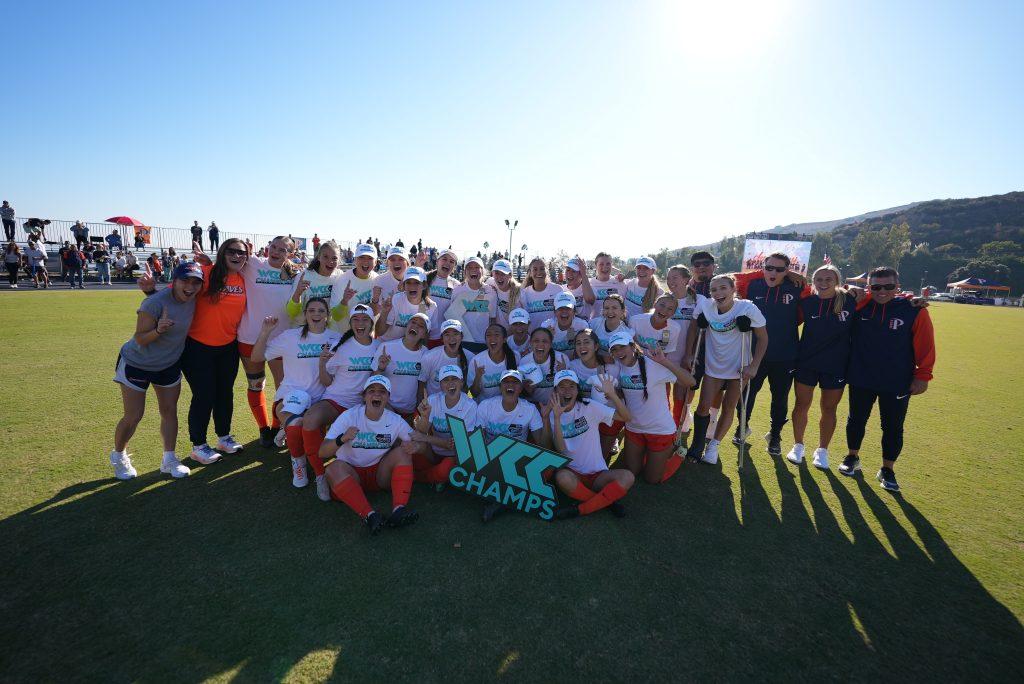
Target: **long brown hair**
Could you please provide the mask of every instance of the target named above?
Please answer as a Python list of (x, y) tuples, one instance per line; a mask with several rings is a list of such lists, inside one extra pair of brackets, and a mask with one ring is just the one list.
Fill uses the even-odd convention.
[(210, 272), (209, 279), (209, 285), (206, 294), (212, 301), (216, 302), (220, 297), (220, 293), (225, 289), (229, 271), (227, 266), (226, 255), (227, 249), (236, 242), (244, 252), (246, 249), (246, 245), (240, 238), (229, 238), (219, 245), (215, 262)]

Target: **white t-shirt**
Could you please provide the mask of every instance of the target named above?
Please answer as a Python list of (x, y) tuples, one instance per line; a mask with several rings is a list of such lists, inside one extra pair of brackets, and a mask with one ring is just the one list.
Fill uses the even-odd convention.
[(610, 370), (600, 363), (593, 369), (589, 368), (579, 359), (572, 359), (569, 364), (569, 369), (575, 371), (580, 380), (580, 389), (585, 399), (591, 399), (605, 403), (609, 402), (600, 387), (600, 381), (595, 379), (597, 375), (610, 373)]
[(247, 344), (255, 344), (261, 330), (263, 319), (267, 316), (276, 316), (279, 322), (270, 336), (271, 340), (291, 326), (286, 307), (287, 303), (293, 292), (296, 280), (301, 273), (289, 278), (283, 274), (281, 269), (271, 267), (266, 258), (250, 256), (242, 270), (241, 275), (245, 284), (246, 304), (237, 332), (238, 341)]
[[(427, 351), (424, 344), (415, 350), (408, 350), (401, 339), (379, 344), (374, 354), (372, 365), (375, 373), (380, 372), (391, 381), (392, 387), (388, 406), (399, 413), (408, 414), (414, 411), (418, 402), (419, 379), (422, 372), (422, 360)], [(384, 371), (379, 371), (379, 361), (385, 350), (391, 358)]]
[(464, 328), (464, 341), (480, 343), (484, 343), (484, 335), (491, 319), (497, 317), (497, 298), (494, 289), (484, 286), (477, 290), (473, 290), (466, 284), (460, 284), (451, 292), (452, 304), (442, 319), (440, 309), (438, 317), (438, 329), (445, 319), (452, 318), (462, 321)]
[(692, 302), (688, 296), (677, 300), (677, 307), (671, 319), (680, 325), (681, 332), (680, 341), (674, 353), (667, 354), (672, 361), (680, 363), (685, 352), (685, 341), (690, 327), (696, 315), (696, 308), (705, 297), (697, 294)]
[(275, 395), (275, 400), (283, 398), (289, 391), (298, 390), (308, 393), (313, 403), (323, 396), (324, 388), (319, 379), (319, 358), (324, 345), (333, 347), (341, 337), (338, 333), (329, 329), (319, 334), (310, 332), (302, 339), (300, 328), (291, 328), (282, 332), (268, 342), (266, 352), (266, 359), (282, 358), (283, 362), (284, 378)]
[(400, 441), (407, 441), (411, 439), (412, 429), (405, 420), (389, 409), (385, 409), (380, 419), (373, 421), (366, 418), (366, 405), (359, 405), (344, 412), (335, 420), (326, 433), (325, 440), (333, 440), (347, 431), (351, 427), (355, 427), (358, 432), (355, 439), (342, 445), (338, 450), (336, 455), (339, 460), (358, 467), (368, 467), (376, 464)]
[(541, 405), (548, 402), (553, 392), (553, 379), (559, 368), (568, 368), (569, 358), (560, 352), (551, 351), (554, 356), (554, 369), (552, 371), (551, 356), (539, 363), (534, 360), (532, 352), (521, 356), (519, 362), (519, 369), (527, 380), (534, 382), (532, 395), (527, 399), (536, 404)]
[[(647, 288), (639, 284), (636, 278), (626, 279), (624, 283), (626, 287), (624, 296), (626, 303), (626, 307), (627, 319), (642, 313), (646, 313), (642, 303), (646, 294)], [(656, 292), (655, 299), (662, 294), (662, 290), (659, 286)]]
[(480, 394), (474, 394), (474, 398), (479, 402), (500, 394), (500, 377), (507, 370), (506, 361), (494, 362), (485, 350), (474, 357), (470, 365), (472, 377), (476, 379), (476, 366), (480, 365), (483, 371)]
[(530, 338), (529, 334), (521, 344), (515, 341), (514, 337), (510, 334), (507, 338), (506, 341), (511, 350), (519, 356), (530, 353), (532, 350)]
[(577, 317), (589, 321), (589, 320), (593, 314), (593, 307), (585, 301), (582, 285), (574, 289), (570, 290), (566, 287), (569, 292), (574, 295), (575, 300), (576, 300), (575, 311)]
[[(321, 298), (330, 303), (335, 285), (343, 275), (343, 271), (335, 270), (332, 275), (324, 276), (309, 269), (301, 271), (295, 278), (291, 296), (298, 287), (303, 278), (311, 284), (300, 296), (300, 304), (304, 307), (307, 300), (313, 298)], [(292, 324), (302, 325), (301, 316), (297, 316)]]
[[(477, 426), (477, 403), (461, 392), (458, 403), (452, 408), (446, 407), (445, 393), (439, 392), (428, 396), (427, 400), (430, 407), (430, 422), (434, 436), (450, 438), (451, 434), (447, 419), (449, 415), (460, 418), (464, 421), (467, 432), (471, 432)], [(455, 456), (455, 451), (432, 445), (430, 446), (435, 455), (442, 456)]]
[(498, 287), (492, 276), (486, 282), (488, 286), (492, 288), (495, 294), (497, 307), (496, 320), (507, 330), (509, 330), (508, 316), (511, 310), (509, 302), (511, 291), (501, 291)]
[(541, 325), (551, 331), (553, 336), (552, 349), (570, 356), (574, 354), (574, 342), (575, 334), (589, 326), (588, 322), (578, 317), (574, 317), (570, 325), (570, 330), (561, 330), (556, 318), (552, 317), (547, 320)]
[(530, 316), (529, 331), (531, 332), (542, 324), (545, 320), (553, 315), (554, 309), (554, 297), (565, 289), (556, 283), (548, 283), (542, 292), (535, 291), (532, 287), (523, 287), (520, 292), (520, 301), (519, 306), (527, 311)]
[[(372, 290), (378, 277), (375, 272), (370, 272), (367, 278), (360, 278), (356, 275), (354, 270), (348, 270), (338, 280), (333, 289), (329, 307), (333, 311), (342, 301), (347, 288), (353, 289), (355, 293), (348, 302), (349, 311), (358, 304), (370, 305), (372, 297)], [(346, 315), (341, 321), (332, 321), (333, 327), (341, 333), (347, 332), (350, 326)]]
[(429, 288), (429, 295), (436, 305), (436, 313), (432, 318), (432, 323), (430, 331), (430, 339), (435, 340), (440, 339), (440, 326), (446, 319), (446, 315), (453, 298), (453, 291), (459, 284), (457, 280), (450, 276), (443, 278), (438, 275), (434, 279)]
[[(450, 365), (461, 366), (459, 359), (448, 356), (443, 345), (427, 351), (422, 360), (422, 368), (419, 381), (424, 382), (428, 397), (441, 391), (438, 373), (443, 366)], [(462, 350), (469, 363), (465, 372), (469, 377), (464, 379), (464, 386), (467, 391), (471, 385), (475, 376), (473, 362), (475, 355), (467, 350)]]
[(437, 306), (436, 302), (432, 302), (429, 307), (423, 302), (417, 305), (410, 302), (405, 292), (397, 292), (392, 297), (392, 307), (385, 320), (390, 326), (386, 333), (380, 337), (381, 341), (386, 341), (399, 338), (404, 336), (409, 320), (417, 313), (424, 313), (431, 319), (427, 329), (432, 328)]
[(483, 428), (490, 438), (501, 435), (525, 441), (529, 439), (531, 432), (541, 430), (543, 426), (540, 414), (536, 407), (529, 402), (521, 398), (512, 412), (505, 411), (502, 402), (502, 397), (496, 396), (485, 400), (479, 404), (477, 411), (477, 425)]
[[(569, 468), (577, 473), (587, 475), (607, 470), (601, 447), (598, 425), (602, 423), (610, 426), (614, 421), (615, 408), (593, 400), (587, 403), (577, 401), (571, 410), (563, 413), (559, 419), (566, 448), (564, 455), (571, 458)], [(552, 412), (549, 420), (554, 431), (555, 417)]]
[(601, 281), (594, 277), (589, 280), (594, 291), (596, 300), (593, 309), (593, 315), (601, 316), (602, 312), (603, 301), (607, 298), (609, 294), (618, 294), (625, 297), (625, 282), (619, 282), (616, 278), (612, 277), (607, 281)]
[(361, 344), (353, 337), (343, 343), (325, 365), (326, 371), (333, 376), (333, 381), (325, 390), (323, 398), (333, 400), (346, 409), (362, 402), (363, 383), (375, 370), (373, 361), (379, 342), (375, 338), (367, 347)]
[(398, 292), (400, 282), (396, 280), (389, 268), (386, 272), (378, 275), (373, 284), (375, 287), (381, 287), (381, 297), (380, 301), (384, 301), (385, 298), (391, 297)]
[(631, 415), (631, 419), (625, 425), (626, 429), (640, 434), (661, 435), (675, 434), (676, 427), (669, 407), (667, 393), (664, 385), (675, 381), (675, 375), (663, 366), (648, 359), (644, 359), (647, 380), (646, 385), (648, 397), (644, 399), (644, 384), (641, 378), (639, 358), (631, 368), (615, 363), (613, 374), (623, 392), (625, 403)]
[(629, 326), (634, 332), (634, 340), (640, 347), (649, 350), (659, 347), (669, 356), (673, 355), (681, 344), (681, 329), (678, 323), (670, 319), (665, 327), (660, 330), (655, 329), (651, 321), (652, 313), (634, 315), (629, 322)]
[(29, 263), (37, 266), (45, 262), (47, 258), (47, 253), (44, 248), (37, 247), (35, 248), (27, 248), (24, 253)]
[(763, 315), (753, 302), (743, 299), (735, 299), (733, 306), (728, 312), (720, 314), (715, 301), (706, 297), (695, 311), (695, 315), (704, 314), (710, 324), (704, 334), (705, 346), (704, 359), (705, 375), (720, 379), (739, 379), (743, 359), (750, 363), (752, 333), (747, 340), (744, 351), (744, 334), (735, 326), (735, 319), (739, 316), (744, 315), (749, 317), (753, 328), (764, 327), (766, 323)]
[(612, 331), (607, 331), (605, 323), (606, 319), (602, 316), (591, 320), (591, 329), (595, 332), (599, 339), (599, 344), (601, 351), (609, 352), (609, 339), (614, 334), (621, 331), (629, 334), (631, 338), (635, 335), (634, 331), (621, 321), (618, 326)]

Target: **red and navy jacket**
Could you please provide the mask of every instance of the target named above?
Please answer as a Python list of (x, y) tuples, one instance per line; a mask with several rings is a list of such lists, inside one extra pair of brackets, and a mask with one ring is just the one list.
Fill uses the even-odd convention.
[(913, 307), (909, 298), (897, 298), (885, 304), (879, 304), (869, 297), (858, 305), (851, 334), (852, 345), (847, 380), (850, 385), (883, 393), (907, 394), (912, 379), (931, 380), (936, 356), (933, 327), (927, 309)]
[(811, 288), (794, 285), (788, 278), (783, 278), (779, 285), (770, 288), (761, 271), (753, 272), (735, 274), (737, 285), (737, 295), (754, 303), (765, 316), (768, 345), (763, 360), (770, 362), (795, 362), (799, 355), (799, 301), (811, 295)]
[(808, 297), (801, 299), (798, 305), (799, 318), (804, 322), (799, 344), (798, 368), (816, 371), (841, 378), (846, 376), (850, 353), (851, 332), (856, 314), (857, 301), (853, 296), (845, 295), (842, 308), (838, 313), (834, 312), (835, 298), (823, 299), (813, 293)]
[(694, 278), (689, 282), (689, 287), (698, 295), (706, 297), (710, 297), (710, 280), (701, 281)]

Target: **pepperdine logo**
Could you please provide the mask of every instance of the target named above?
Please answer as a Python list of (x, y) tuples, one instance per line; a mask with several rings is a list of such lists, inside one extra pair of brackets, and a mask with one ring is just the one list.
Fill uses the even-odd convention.
[(464, 420), (448, 415), (447, 421), (455, 447), (458, 462), (449, 475), (450, 484), (457, 488), (526, 513), (535, 514), (546, 521), (552, 518), (556, 504), (555, 491), (542, 480), (544, 470), (564, 466), (570, 459), (524, 441), (499, 435), (489, 443), (485, 443), (482, 428), (477, 428), (471, 433), (467, 433)]

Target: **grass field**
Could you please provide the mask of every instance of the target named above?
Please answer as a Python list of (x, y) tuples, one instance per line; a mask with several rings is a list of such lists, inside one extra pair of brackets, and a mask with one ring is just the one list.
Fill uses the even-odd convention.
[[(905, 452), (898, 468), (904, 496), (890, 496), (871, 478), (878, 466), (878, 425), (872, 425), (863, 452), (869, 479), (851, 479), (771, 458), (756, 438), (747, 467), (738, 475), (734, 448), (723, 449), (722, 467), (687, 466), (665, 486), (640, 486), (625, 499), (629, 515), (621, 521), (607, 514), (553, 524), (515, 515), (480, 524), (479, 500), (451, 491), (439, 494), (417, 485), (411, 501), (423, 516), (416, 526), (370, 539), (347, 507), (319, 502), (312, 490), (293, 490), (286, 455), (255, 447), (208, 467), (196, 466), (189, 480), (161, 478), (155, 402), (131, 445), (140, 478), (121, 484), (112, 479), (107, 456), (121, 399), (111, 379), (116, 350), (133, 328), (136, 292), (25, 292), (0, 295), (0, 339), (7, 368), (0, 417), (6, 451), (0, 462), (0, 680), (186, 681), (449, 680), (804, 679), (1017, 680), (1024, 678), (1024, 486), (1018, 383), (1024, 376), (1024, 311), (944, 304), (932, 307), (940, 355), (932, 389), (912, 402)], [(238, 439), (250, 443), (257, 436), (240, 380), (235, 422)], [(763, 404), (751, 421), (755, 429), (766, 424)], [(841, 427), (832, 452), (842, 458)], [(188, 448), (183, 421), (179, 451)]]

